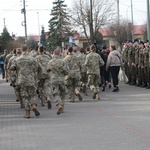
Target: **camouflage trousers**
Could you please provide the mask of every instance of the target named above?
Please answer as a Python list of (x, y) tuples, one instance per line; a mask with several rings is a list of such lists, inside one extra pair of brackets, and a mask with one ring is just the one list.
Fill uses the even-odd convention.
[(7, 65), (4, 65), (5, 75), (6, 80), (9, 80), (9, 75), (7, 67)]
[(70, 96), (75, 93), (77, 96), (80, 92), (78, 91), (80, 91), (79, 80), (79, 78), (75, 77), (77, 78), (69, 77), (67, 76), (65, 79), (65, 86), (67, 87), (68, 93)]
[(87, 89), (83, 89), (86, 87), (87, 81), (88, 80), (86, 72), (82, 72), (84, 73), (81, 73), (80, 83), (80, 87), (82, 90), (86, 90)]
[(132, 75), (131, 80), (132, 82), (136, 82), (136, 66), (132, 66), (131, 71), (132, 69)]
[(128, 67), (128, 78), (130, 82), (136, 82), (136, 67), (131, 65), (129, 66)]
[(45, 100), (47, 97), (48, 95), (50, 98), (51, 94), (51, 87), (50, 80), (48, 79), (40, 79), (38, 83), (38, 93), (39, 91), (38, 95), (39, 93), (39, 97), (41, 100)]
[(13, 85), (16, 97), (16, 101), (17, 100), (21, 101), (22, 100), (21, 93), (21, 87), (19, 85), (15, 85), (14, 87)]
[(81, 73), (81, 75), (80, 82), (86, 84), (88, 80), (88, 78), (86, 72), (85, 72)]
[(33, 105), (31, 104), (36, 104), (37, 96), (36, 92), (36, 88), (33, 86), (19, 86), (21, 87), (20, 92), (21, 96), (25, 106), (25, 110), (30, 110), (31, 108), (30, 109), (30, 104)]
[(128, 64), (126, 62), (124, 65), (125, 73), (127, 77), (128, 79), (129, 77), (129, 73)]
[(66, 93), (65, 86), (62, 82), (62, 84), (54, 84), (56, 85), (52, 84), (52, 92), (55, 99), (55, 103), (57, 105), (55, 106), (60, 105), (64, 106), (64, 101)]
[(99, 86), (100, 80), (100, 76), (96, 74), (88, 74), (88, 84), (91, 90), (95, 89), (94, 88), (99, 92)]
[(144, 68), (139, 67), (138, 70), (138, 81), (140, 81), (145, 82), (146, 80), (144, 72)]
[(145, 81), (149, 83), (150, 83), (150, 78), (149, 74), (150, 70), (149, 72), (149, 67), (144, 67), (144, 71)]

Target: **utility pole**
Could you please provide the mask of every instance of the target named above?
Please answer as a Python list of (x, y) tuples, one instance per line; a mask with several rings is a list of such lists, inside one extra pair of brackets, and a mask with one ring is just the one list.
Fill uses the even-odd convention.
[(132, 25), (132, 30), (131, 28), (132, 36), (132, 41), (134, 41), (134, 29), (133, 16), (133, 5), (132, 0), (131, 1), (131, 13)]
[(147, 0), (147, 40), (150, 40), (150, 10), (149, 6), (150, 6), (149, 0)]
[(25, 30), (25, 44), (27, 41), (27, 29), (26, 16), (26, 7), (25, 0), (23, 0), (23, 10), (22, 8), (21, 13), (25, 14), (24, 15), (24, 21), (22, 22), (22, 26), (24, 26)]
[(118, 28), (119, 28), (120, 23), (120, 19), (119, 6), (119, 0), (117, 0), (117, 18)]
[(5, 20), (5, 18), (3, 18), (4, 24), (4, 29), (6, 27)]
[(93, 30), (93, 9), (92, 0), (90, 0), (90, 35), (91, 43), (93, 44), (94, 43)]

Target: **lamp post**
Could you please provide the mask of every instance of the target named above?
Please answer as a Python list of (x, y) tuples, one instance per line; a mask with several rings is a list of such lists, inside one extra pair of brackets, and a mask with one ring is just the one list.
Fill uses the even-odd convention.
[(147, 0), (147, 37), (149, 41), (150, 39), (150, 10), (149, 6), (150, 6), (149, 0)]

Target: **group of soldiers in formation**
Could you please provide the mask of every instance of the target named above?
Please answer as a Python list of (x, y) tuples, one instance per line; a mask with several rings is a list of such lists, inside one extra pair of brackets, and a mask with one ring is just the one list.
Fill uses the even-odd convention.
[[(51, 101), (52, 97), (54, 97), (57, 110), (57, 116), (64, 112), (64, 103), (66, 94), (69, 94), (70, 102), (74, 103), (76, 96), (80, 102), (83, 98), (82, 99), (81, 91), (86, 97), (87, 93), (87, 85), (93, 93), (93, 99), (100, 100), (100, 95), (99, 86), (101, 81), (99, 80), (103, 79), (100, 69), (104, 66), (106, 66), (106, 62), (102, 59), (101, 55), (96, 52), (96, 47), (93, 43), (89, 48), (85, 49), (74, 46), (70, 47), (66, 50), (63, 50), (59, 47), (54, 50), (52, 55), (43, 46), (39, 46), (36, 50), (30, 50), (25, 44), (20, 48), (13, 49), (6, 57), (4, 66), (6, 71), (5, 78), (6, 76), (6, 81), (10, 80), (10, 84), (14, 89), (16, 97), (16, 101), (20, 101), (21, 108), (25, 108), (25, 118), (30, 118), (30, 110), (32, 109), (36, 116), (41, 115), (37, 108), (37, 99), (39, 99), (42, 107), (47, 103), (47, 108), (50, 110), (52, 106)], [(150, 50), (148, 42), (141, 42), (135, 41), (134, 43), (130, 42), (125, 42), (121, 53), (122, 55), (122, 60), (126, 76), (127, 76), (129, 85), (135, 85), (147, 88), (148, 90), (150, 87)], [(103, 87), (111, 80), (111, 76), (108, 75), (108, 81), (102, 81)], [(102, 54), (106, 54), (106, 49), (105, 53)]]
[(125, 73), (128, 79), (128, 82), (126, 82), (130, 85), (134, 85), (140, 87), (147, 88), (145, 89), (150, 89), (150, 45), (148, 40), (145, 42), (136, 40), (132, 43), (131, 41), (125, 42), (123, 47), (122, 54), (122, 61), (123, 59)]
[(37, 101), (39, 98), (41, 106), (44, 106), (46, 103), (49, 110), (52, 106), (51, 101), (52, 97), (54, 97), (57, 110), (57, 116), (64, 112), (64, 102), (66, 94), (69, 94), (70, 102), (74, 102), (76, 96), (82, 102), (82, 96), (80, 92), (82, 91), (87, 96), (87, 85), (93, 92), (93, 99), (100, 99), (99, 89), (100, 77), (100, 67), (104, 65), (104, 62), (99, 54), (96, 53), (96, 49), (95, 45), (91, 45), (88, 49), (87, 53), (85, 53), (85, 49), (74, 46), (70, 47), (66, 50), (63, 50), (59, 47), (54, 50), (52, 55), (42, 46), (38, 46), (37, 50), (32, 50), (27, 47), (27, 45), (22, 45), (22, 47), (14, 49), (5, 57), (5, 61), (4, 65), (6, 70), (7, 70), (5, 76), (7, 83), (9, 79), (10, 84), (14, 89), (16, 97), (16, 101), (20, 101), (21, 108), (25, 108), (25, 118), (30, 118), (30, 113), (31, 109), (35, 114), (35, 116), (41, 115), (37, 108)]

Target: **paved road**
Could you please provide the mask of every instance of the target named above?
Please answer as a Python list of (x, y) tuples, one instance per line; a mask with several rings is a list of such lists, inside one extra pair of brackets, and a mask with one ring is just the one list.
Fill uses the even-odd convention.
[(84, 100), (80, 103), (76, 98), (76, 103), (70, 103), (67, 96), (66, 98), (65, 113), (58, 116), (56, 114), (56, 109), (53, 101), (53, 106), (51, 110), (49, 110), (45, 107), (38, 106), (41, 116), (37, 118), (34, 115), (32, 111), (31, 115), (31, 119), (27, 119), (23, 118), (24, 114), (24, 110), (20, 109), (19, 104), (15, 99), (13, 88), (9, 86), (9, 83), (5, 83), (5, 80), (0, 80), (0, 150), (150, 150), (150, 90), (145, 89), (127, 85), (120, 83), (120, 92), (114, 93), (110, 89), (106, 89), (106, 91), (101, 93), (101, 101), (92, 100), (92, 94), (89, 90), (89, 96), (84, 96)]

